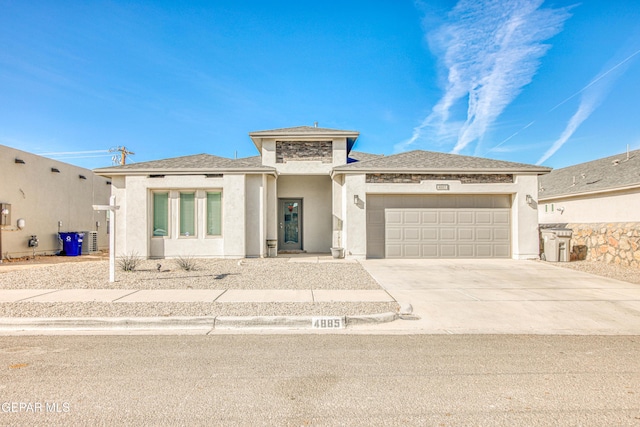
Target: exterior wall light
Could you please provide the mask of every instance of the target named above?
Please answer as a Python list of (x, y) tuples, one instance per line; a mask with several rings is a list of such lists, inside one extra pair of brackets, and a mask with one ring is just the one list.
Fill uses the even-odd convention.
[(354, 204), (358, 205), (356, 204), (358, 204), (360, 200), (358, 195), (354, 195)]
[(533, 203), (533, 199), (531, 195), (527, 194), (526, 197), (526, 203), (530, 205)]

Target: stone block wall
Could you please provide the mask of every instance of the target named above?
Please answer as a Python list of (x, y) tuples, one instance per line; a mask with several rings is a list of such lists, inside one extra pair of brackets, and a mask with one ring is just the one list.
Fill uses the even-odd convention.
[(571, 259), (596, 261), (640, 268), (640, 223), (634, 222), (632, 223), (606, 223), (592, 224), (570, 223), (565, 226), (573, 230), (571, 242)]
[(332, 163), (333, 154), (332, 147), (332, 141), (276, 141), (276, 163), (285, 163), (288, 161), (302, 160), (307, 161), (320, 161), (323, 163)]
[(413, 183), (418, 184), (425, 181), (458, 180), (463, 184), (474, 183), (513, 183), (513, 174), (427, 174), (376, 173), (372, 174), (366, 174), (366, 183)]

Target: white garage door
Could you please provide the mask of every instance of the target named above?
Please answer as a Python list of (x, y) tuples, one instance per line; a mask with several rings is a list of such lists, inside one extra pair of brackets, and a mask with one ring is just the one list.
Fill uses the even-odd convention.
[(385, 258), (510, 258), (510, 209), (385, 209)]
[(509, 258), (511, 254), (511, 208), (512, 198), (510, 194), (479, 195), (467, 194), (445, 195), (367, 194), (367, 258)]

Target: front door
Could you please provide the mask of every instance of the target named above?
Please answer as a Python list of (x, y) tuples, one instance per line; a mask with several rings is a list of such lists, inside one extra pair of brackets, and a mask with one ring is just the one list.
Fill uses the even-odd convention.
[(278, 250), (302, 250), (302, 199), (279, 199), (278, 216), (279, 219), (278, 224), (279, 229), (278, 242)]

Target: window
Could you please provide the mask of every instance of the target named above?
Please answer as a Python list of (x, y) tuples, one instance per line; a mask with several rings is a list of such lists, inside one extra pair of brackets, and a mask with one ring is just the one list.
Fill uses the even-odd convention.
[(207, 235), (217, 236), (221, 235), (221, 224), (222, 220), (221, 215), (221, 192), (207, 192), (206, 208), (207, 224)]
[(168, 204), (169, 192), (157, 192), (153, 194), (153, 236), (168, 236)]
[(180, 192), (180, 235), (186, 237), (191, 236), (195, 236), (195, 192), (186, 193)]

